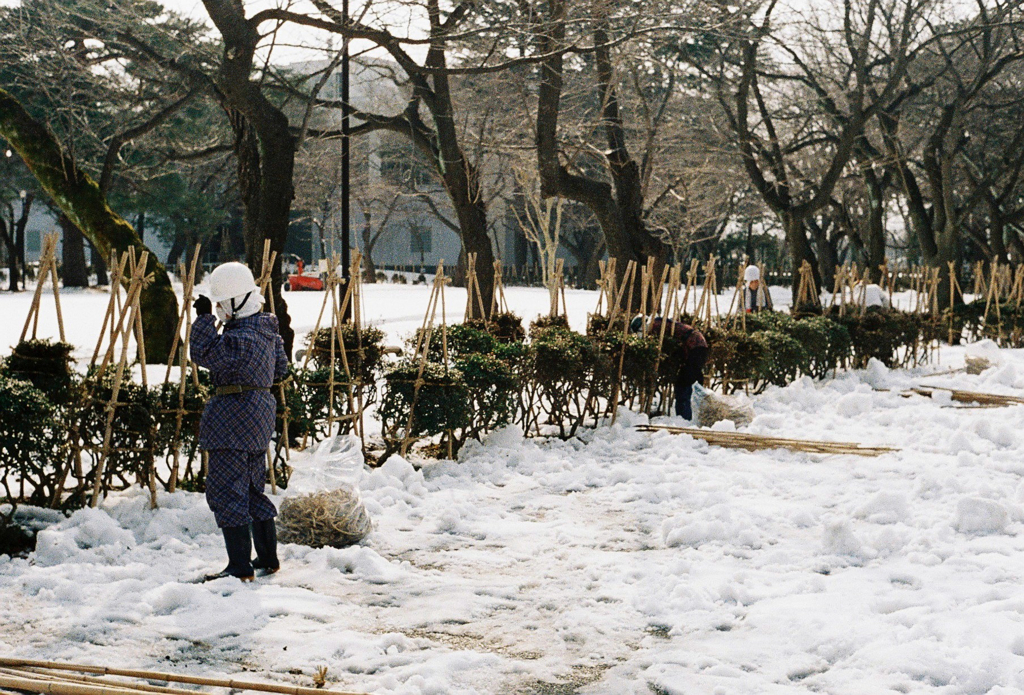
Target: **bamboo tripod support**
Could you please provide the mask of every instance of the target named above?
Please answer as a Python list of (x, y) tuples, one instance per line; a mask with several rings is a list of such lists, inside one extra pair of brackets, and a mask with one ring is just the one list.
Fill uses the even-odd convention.
[[(191, 334), (191, 315), (197, 263), (201, 253), (201, 245), (197, 245), (187, 274), (182, 273), (184, 266), (179, 267), (179, 272), (183, 277), (183, 287), (182, 304), (164, 378), (164, 386), (170, 383), (171, 368), (177, 355), (179, 365), (178, 396), (178, 405), (175, 415), (175, 431), (171, 441), (171, 448), (173, 452), (172, 467), (168, 486), (169, 492), (174, 493), (177, 487), (178, 477), (180, 473), (180, 442), (185, 411), (184, 405), (190, 364), (189, 345)], [(198, 375), (193, 366), (192, 377), (198, 387)], [(178, 343), (181, 336), (181, 330), (184, 325), (185, 335), (179, 349)]]
[[(466, 280), (467, 302), (465, 312), (465, 320), (486, 320), (488, 316), (483, 305), (483, 298), (476, 269), (477, 253), (467, 253)], [(492, 297), (492, 311), (494, 301)]]
[(736, 286), (730, 303), (729, 308), (723, 323), (728, 328), (735, 329), (737, 323), (742, 323), (742, 329), (745, 333), (746, 327), (746, 312), (744, 294), (745, 281), (744, 276), (744, 272), (747, 265), (747, 259), (744, 258), (738, 268), (738, 277)]
[[(673, 315), (668, 317), (674, 322), (679, 320), (678, 311), (678, 295), (681, 284), (681, 267), (674, 264), (668, 271), (666, 293), (664, 306), (673, 309)], [(660, 324), (658, 333), (657, 354), (651, 378), (656, 384), (658, 378), (669, 321), (662, 320)], [(653, 405), (654, 388), (651, 388), (651, 398), (645, 405), (644, 411), (649, 415)], [(667, 402), (668, 394), (667, 388), (661, 392), (661, 403)]]
[[(110, 331), (110, 344), (107, 355), (115, 344), (115, 331), (116, 317), (119, 313), (118, 302), (121, 285), (128, 259), (128, 254), (123, 254), (119, 260), (115, 256), (111, 258), (110, 296), (95, 348), (90, 361), (89, 373), (92, 373), (97, 363), (109, 323)], [(70, 471), (73, 464), (75, 476), (80, 485), (84, 483), (84, 474), (82, 456), (83, 448), (81, 438), (81, 419), (80, 415), (72, 419), (69, 429), (70, 452), (68, 461), (63, 463), (51, 504), (52, 509), (59, 507)], [(98, 379), (86, 383), (86, 402), (91, 402)]]
[(615, 274), (617, 259), (613, 257), (608, 259), (608, 261), (600, 260), (598, 264), (600, 275), (598, 282), (598, 302), (593, 315), (598, 316), (603, 316), (607, 308), (609, 324), (610, 325), (613, 313), (616, 292), (615, 287)]
[[(680, 315), (688, 313), (689, 299), (692, 293), (696, 300), (696, 282), (699, 271), (699, 260), (692, 258), (686, 277), (686, 285), (681, 304), (681, 309), (677, 309), (675, 313)], [(696, 306), (694, 312), (696, 315)]]
[(556, 259), (555, 266), (551, 271), (547, 280), (550, 303), (549, 312), (549, 316), (553, 317), (562, 316), (567, 316), (567, 306), (565, 300), (564, 263), (564, 259)]
[(955, 268), (955, 262), (948, 262), (949, 282), (950, 286), (949, 307), (949, 326), (948, 343), (952, 346), (954, 335), (954, 320), (955, 318), (953, 309), (955, 305), (955, 299), (957, 292), (961, 292)]
[(57, 272), (56, 255), (57, 237), (56, 233), (44, 235), (39, 272), (32, 302), (18, 343), (25, 341), (31, 324), (31, 340), (37, 339), (38, 324), (42, 291), (47, 279), (51, 281), (60, 341), (65, 343), (65, 332), (60, 302), (59, 281)]
[[(350, 278), (348, 282), (337, 274), (340, 261), (337, 255), (332, 258), (326, 279), (324, 298), (313, 332), (311, 345), (304, 358), (302, 367), (305, 371), (316, 348), (316, 341), (321, 329), (326, 308), (330, 304), (330, 340), (328, 374), (328, 432), (333, 435), (335, 422), (353, 420), (353, 429), (365, 445), (365, 435), (363, 425), (362, 387), (361, 378), (354, 377), (348, 359), (348, 351), (344, 344), (343, 333), (348, 315), (357, 342), (356, 349), (361, 356), (362, 345), (361, 324), (362, 307), (361, 294), (361, 276), (358, 271), (362, 262), (361, 254), (357, 251), (352, 256), (350, 268)], [(348, 413), (335, 414), (335, 394), (338, 386), (337, 359), (340, 338), (341, 360), (344, 379), (340, 384), (346, 387)], [(302, 449), (306, 446), (308, 435), (303, 438)], [(339, 297), (341, 285), (345, 286), (344, 294)]]
[[(0, 658), (0, 666), (26, 671), (24, 677), (1, 676), (0, 686), (35, 693), (45, 693), (49, 695), (136, 695), (140, 692), (170, 692), (165, 688), (150, 690), (146, 685), (120, 681), (100, 680), (101, 677), (118, 677), (248, 691), (273, 693), (281, 695), (360, 695), (364, 694), (280, 684), (175, 674), (139, 670), (22, 659)], [(70, 672), (90, 675), (97, 678), (87, 685), (82, 681), (61, 683), (60, 674)], [(174, 695), (185, 693), (196, 694), (196, 690), (173, 690)], [(46, 674), (51, 678), (47, 681), (38, 676)], [(12, 681), (16, 678), (22, 682), (16, 685)]]
[(799, 312), (805, 307), (820, 308), (820, 298), (817, 287), (814, 280), (813, 269), (809, 262), (805, 260), (801, 264), (799, 271), (799, 280), (797, 296), (794, 309)]
[[(272, 282), (273, 268), (277, 258), (277, 251), (271, 251), (271, 239), (265, 239), (261, 260), (261, 273), (256, 282), (260, 292), (264, 299), (264, 308), (269, 307), (269, 313), (276, 314), (276, 310)], [(267, 468), (272, 494), (277, 494), (276, 466), (275, 453), (270, 445), (267, 450)], [(284, 411), (283, 416), (283, 433), (281, 441), (285, 442), (284, 450), (287, 457), (288, 420), (289, 415), (283, 383), (280, 387), (280, 397)]]
[(695, 325), (710, 327), (718, 315), (719, 311), (718, 300), (717, 273), (716, 266), (718, 258), (711, 256), (705, 265), (705, 274), (704, 281), (695, 312), (694, 319)]
[[(148, 252), (143, 251), (140, 261), (135, 263), (133, 258), (134, 254), (130, 252), (128, 261), (132, 271), (127, 297), (116, 324), (115, 335), (121, 339), (120, 354), (111, 390), (111, 396), (105, 405), (106, 419), (103, 441), (96, 464), (90, 506), (97, 507), (100, 500), (104, 471), (110, 451), (113, 424), (118, 403), (118, 398), (128, 362), (129, 346), (129, 339), (136, 322), (139, 309), (138, 299), (145, 282), (145, 269)], [(96, 378), (97, 384), (102, 379), (105, 369), (117, 346), (116, 341), (112, 341)], [(155, 490), (151, 490), (151, 494), (155, 499)]]
[(506, 314), (510, 313), (505, 294), (503, 279), (503, 267), (500, 259), (494, 260), (494, 271), (492, 287), (492, 294), (491, 307), (489, 316), (492, 317), (497, 313)]
[[(437, 316), (438, 304), (441, 308), (442, 352), (443, 367), (446, 375), (448, 371), (448, 359), (446, 309), (444, 295), (444, 287), (450, 281), (444, 274), (443, 258), (438, 264), (423, 323), (418, 335), (413, 360), (417, 365), (417, 372), (409, 414), (400, 447), (400, 454), (405, 458), (410, 447), (418, 438), (412, 435), (415, 418), (415, 413), (421, 388), (425, 382), (423, 377), (428, 359)], [(447, 432), (448, 455), (451, 459), (452, 451), (451, 432)]]
[[(615, 424), (617, 417), (618, 404), (620, 393), (626, 346), (630, 321), (630, 317), (632, 313), (632, 301), (636, 272), (636, 262), (632, 260), (628, 262), (622, 286), (617, 297), (616, 308), (622, 300), (622, 291), (626, 289), (626, 308), (622, 331), (622, 343), (620, 351), (615, 379), (613, 385), (612, 394), (609, 401), (611, 424)], [(611, 320), (608, 325), (611, 326)]]

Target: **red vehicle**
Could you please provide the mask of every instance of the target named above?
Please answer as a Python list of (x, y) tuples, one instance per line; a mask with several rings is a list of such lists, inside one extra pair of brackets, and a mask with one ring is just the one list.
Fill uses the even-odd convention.
[(288, 276), (283, 287), (285, 291), (300, 291), (304, 290), (315, 291), (322, 291), (324, 288), (323, 280), (316, 274), (306, 274), (304, 261), (300, 257), (294, 256), (296, 263), (296, 272)]

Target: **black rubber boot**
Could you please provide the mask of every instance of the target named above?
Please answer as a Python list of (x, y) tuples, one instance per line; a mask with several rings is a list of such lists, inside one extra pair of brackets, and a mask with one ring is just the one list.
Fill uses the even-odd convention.
[(262, 576), (276, 573), (280, 568), (280, 563), (277, 554), (276, 526), (273, 518), (261, 521), (253, 521), (252, 526), (252, 534), (253, 544), (258, 558), (252, 563), (253, 569), (261, 571)]
[(244, 526), (226, 527), (222, 529), (229, 561), (227, 567), (221, 572), (205, 577), (204, 582), (225, 577), (235, 577), (244, 582), (254, 581), (254, 569), (251, 561), (252, 539), (249, 525)]

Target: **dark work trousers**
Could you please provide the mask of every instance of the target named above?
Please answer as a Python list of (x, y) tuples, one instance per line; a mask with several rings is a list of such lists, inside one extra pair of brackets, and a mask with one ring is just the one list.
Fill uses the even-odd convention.
[(692, 388), (694, 384), (703, 381), (703, 368), (708, 358), (709, 351), (707, 347), (695, 347), (690, 350), (686, 360), (678, 372), (675, 384), (676, 414), (681, 416), (688, 420), (692, 420), (693, 416), (691, 406)]
[(229, 449), (210, 449), (208, 453), (208, 472), (206, 480), (206, 498), (219, 528), (243, 526), (273, 518), (278, 514), (276, 508), (264, 492), (266, 480), (266, 451), (245, 451)]

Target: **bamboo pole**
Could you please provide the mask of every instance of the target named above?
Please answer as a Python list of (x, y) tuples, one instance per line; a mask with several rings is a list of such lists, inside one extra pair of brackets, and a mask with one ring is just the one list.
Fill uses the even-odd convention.
[[(94, 508), (98, 506), (102, 487), (102, 479), (111, 442), (113, 421), (116, 413), (117, 401), (127, 362), (129, 339), (133, 316), (126, 327), (124, 323), (125, 315), (135, 311), (138, 306), (137, 299), (142, 290), (143, 280), (148, 252), (144, 251), (139, 263), (135, 265), (127, 300), (125, 302), (117, 326), (122, 341), (121, 352), (111, 392), (111, 397), (106, 406), (106, 422), (103, 441), (96, 467), (90, 506)], [(102, 373), (96, 376), (97, 384), (102, 377)]]
[(699, 260), (695, 259), (691, 259), (690, 267), (686, 274), (687, 282), (681, 304), (682, 308), (681, 312), (676, 312), (683, 314), (687, 313), (690, 294), (692, 289), (695, 295), (696, 280), (699, 270)]
[[(278, 693), (284, 695), (363, 695), (355, 693), (288, 685), (220, 678), (194, 676), (138, 670), (21, 659), (0, 658), (0, 665), (12, 667), (34, 667), (62, 671), (71, 671), (109, 676), (118, 676), (150, 680), (261, 692)], [(101, 688), (94, 688), (87, 692), (79, 692), (67, 691), (63, 693), (43, 690), (39, 691), (29, 688), (30, 692), (49, 692), (55, 695), (127, 695), (119, 692), (115, 693), (95, 692)], [(22, 688), (8, 684), (6, 687)]]
[(627, 265), (626, 274), (623, 284), (624, 290), (628, 283), (627, 308), (623, 325), (622, 346), (620, 352), (616, 377), (613, 386), (613, 392), (610, 400), (611, 414), (611, 424), (614, 425), (617, 417), (617, 408), (624, 362), (625, 348), (629, 330), (632, 296), (636, 272), (636, 262), (631, 259)]
[[(174, 360), (175, 352), (179, 345), (182, 327), (188, 323), (191, 313), (191, 301), (193, 294), (197, 262), (201, 251), (201, 243), (195, 248), (190, 266), (187, 274), (180, 272), (184, 270), (184, 265), (179, 265), (179, 272), (182, 276), (183, 282), (183, 294), (182, 305), (179, 315), (169, 354), (168, 363), (164, 378), (164, 384), (169, 383), (171, 370)], [(187, 337), (185, 344), (187, 346)]]
[(830, 454), (849, 454), (863, 456), (875, 456), (899, 451), (899, 449), (881, 446), (867, 446), (856, 443), (789, 439), (738, 432), (719, 431), (696, 428), (659, 425), (640, 425), (636, 428), (641, 431), (664, 431), (674, 434), (686, 434), (697, 439), (702, 439), (710, 444), (727, 448), (740, 448), (754, 451), (778, 448), (782, 448), (809, 453)]

